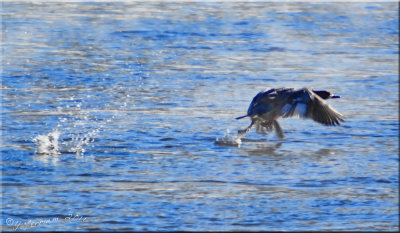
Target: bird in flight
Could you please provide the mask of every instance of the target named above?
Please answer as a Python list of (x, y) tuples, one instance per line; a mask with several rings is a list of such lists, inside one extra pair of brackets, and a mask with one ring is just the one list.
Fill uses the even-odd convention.
[(247, 117), (251, 117), (251, 124), (245, 129), (237, 131), (241, 135), (245, 135), (250, 131), (253, 125), (256, 125), (257, 132), (265, 132), (265, 130), (270, 131), (274, 128), (276, 133), (279, 138), (283, 138), (284, 136), (283, 132), (277, 120), (280, 117), (285, 118), (297, 116), (311, 119), (319, 123), (329, 126), (333, 126), (340, 125), (340, 121), (344, 121), (344, 116), (324, 101), (324, 100), (334, 98), (341, 98), (325, 90), (318, 91), (305, 88), (300, 89), (288, 88), (277, 88), (261, 92), (256, 95), (251, 102), (246, 115), (235, 118), (240, 119)]

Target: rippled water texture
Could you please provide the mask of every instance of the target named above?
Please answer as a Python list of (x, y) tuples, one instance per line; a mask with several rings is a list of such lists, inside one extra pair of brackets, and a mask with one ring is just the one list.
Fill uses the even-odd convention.
[[(1, 88), (2, 224), (5, 230), (327, 230), (398, 230), (399, 167), (398, 72), (398, 8), (397, 3), (194, 3), (24, 3), (2, 2), (2, 84)], [(281, 141), (273, 134), (260, 135), (253, 131), (241, 139), (236, 132), (249, 124), (248, 118), (236, 122), (235, 117), (245, 114), (251, 100), (257, 92), (270, 87), (309, 87), (329, 90), (343, 97), (328, 102), (347, 118), (341, 127), (325, 127), (310, 120), (284, 119), (281, 124), (286, 137)]]

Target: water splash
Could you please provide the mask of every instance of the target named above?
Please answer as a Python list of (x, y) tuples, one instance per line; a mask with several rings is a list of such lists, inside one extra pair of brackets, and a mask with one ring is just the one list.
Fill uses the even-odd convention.
[(59, 131), (57, 129), (45, 135), (40, 135), (36, 136), (33, 140), (37, 146), (36, 154), (49, 155), (56, 155), (60, 154), (58, 142), (60, 135)]
[(116, 87), (106, 91), (110, 94), (115, 95), (120, 95), (120, 99), (126, 100), (119, 103), (105, 103), (103, 108), (97, 108), (97, 106), (92, 106), (91, 103), (95, 101), (96, 96), (92, 95), (78, 96), (71, 96), (64, 105), (60, 105), (57, 109), (57, 113), (59, 116), (57, 120), (57, 124), (54, 131), (62, 133), (62, 138), (60, 138), (60, 147), (59, 151), (62, 153), (74, 153), (78, 156), (83, 156), (88, 150), (88, 148), (97, 146), (94, 143), (99, 136), (113, 121), (126, 111), (129, 106), (133, 105), (133, 98), (129, 95), (132, 91), (122, 87)]
[(217, 138), (216, 137), (215, 143), (218, 145), (223, 146), (227, 146), (240, 147), (242, 143), (241, 138), (246, 135), (237, 133), (235, 134), (231, 134), (230, 130), (228, 128), (225, 133), (222, 137), (221, 139)]
[(95, 140), (95, 136), (99, 133), (100, 129), (101, 128), (95, 128), (97, 129), (93, 129), (93, 130), (83, 134), (84, 135), (75, 135), (72, 139), (72, 141), (71, 146), (70, 146), (68, 151), (74, 153), (79, 156), (84, 154), (86, 151), (86, 147), (90, 145), (90, 143), (94, 142)]
[(92, 129), (86, 132), (85, 131), (85, 130), (81, 128), (77, 128), (76, 124), (90, 124), (90, 123), (86, 117), (86, 122), (76, 122), (75, 121), (73, 129), (78, 130), (78, 132), (72, 132), (70, 133), (71, 137), (71, 142), (63, 144), (67, 145), (68, 151), (74, 153), (78, 156), (82, 155), (86, 152), (87, 148), (91, 143), (95, 142), (95, 139), (104, 127), (109, 123), (115, 118), (115, 114), (108, 119), (103, 121), (98, 121), (97, 118)]

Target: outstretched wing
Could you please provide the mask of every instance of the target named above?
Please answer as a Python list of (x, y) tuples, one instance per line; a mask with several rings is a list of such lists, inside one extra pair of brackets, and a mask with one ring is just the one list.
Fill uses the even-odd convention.
[(315, 121), (325, 125), (330, 125), (334, 126), (336, 125), (340, 125), (340, 121), (344, 121), (344, 116), (341, 114), (319, 97), (315, 95), (313, 95), (317, 98), (313, 98), (312, 103), (309, 107), (310, 107), (308, 117), (314, 120)]
[(287, 101), (283, 106), (280, 111), (280, 116), (285, 118), (289, 117), (298, 116), (304, 118), (309, 118), (315, 121), (325, 125), (340, 125), (340, 121), (344, 121), (344, 116), (330, 106), (321, 98), (310, 90), (305, 88), (295, 92)]

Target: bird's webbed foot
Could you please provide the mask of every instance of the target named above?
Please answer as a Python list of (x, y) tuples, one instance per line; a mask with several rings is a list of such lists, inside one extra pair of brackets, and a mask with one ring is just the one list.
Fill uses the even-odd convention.
[(245, 129), (241, 130), (238, 130), (238, 135), (241, 136), (245, 135), (250, 132), (251, 129), (254, 123), (254, 121), (252, 121), (250, 125)]

